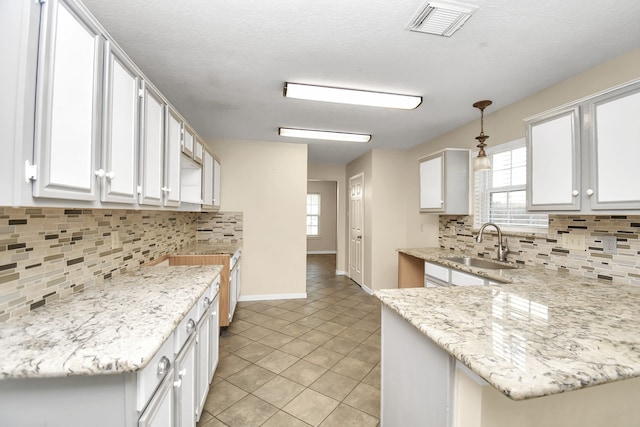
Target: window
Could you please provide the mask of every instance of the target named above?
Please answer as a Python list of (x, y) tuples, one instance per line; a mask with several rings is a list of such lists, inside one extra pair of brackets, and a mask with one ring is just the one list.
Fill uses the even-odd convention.
[(497, 146), (487, 150), (492, 166), (491, 170), (475, 172), (474, 228), (479, 228), (483, 223), (494, 222), (506, 230), (527, 232), (546, 231), (548, 224), (548, 214), (532, 213), (526, 211), (526, 162), (527, 158), (525, 140), (521, 139)]
[(307, 195), (307, 223), (306, 221), (307, 229), (307, 236), (319, 236), (320, 205), (320, 194), (311, 193)]

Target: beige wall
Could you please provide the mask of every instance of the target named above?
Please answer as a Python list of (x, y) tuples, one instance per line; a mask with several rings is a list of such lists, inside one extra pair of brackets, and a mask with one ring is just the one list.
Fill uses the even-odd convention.
[(221, 160), (222, 168), (221, 191), (221, 211), (243, 212), (242, 299), (254, 299), (300, 297), (306, 296), (306, 226), (307, 146), (300, 144), (275, 143), (258, 141), (213, 140), (206, 143)]
[[(485, 131), (490, 137), (487, 141), (489, 146), (508, 142), (525, 136), (524, 119), (536, 114), (640, 77), (640, 48), (588, 70), (567, 80), (507, 106), (493, 105), (486, 110), (485, 121)], [(419, 214), (418, 159), (431, 153), (447, 147), (458, 148), (475, 148), (476, 142), (475, 137), (479, 132), (480, 124), (477, 120), (422, 144), (409, 150), (405, 167), (409, 172), (406, 184), (407, 193), (406, 202), (406, 247), (429, 246), (437, 246), (438, 226), (437, 214)], [(460, 108), (471, 108), (469, 104)]]
[(308, 163), (308, 179), (313, 180), (320, 180), (335, 181), (337, 184), (337, 222), (336, 226), (337, 230), (336, 253), (336, 266), (337, 274), (347, 274), (348, 270), (347, 209), (348, 205), (347, 190), (346, 166), (343, 164), (320, 164)]
[(307, 237), (307, 253), (336, 253), (337, 221), (337, 183), (334, 181), (307, 181), (307, 193), (315, 193), (320, 195), (320, 209), (319, 236)]

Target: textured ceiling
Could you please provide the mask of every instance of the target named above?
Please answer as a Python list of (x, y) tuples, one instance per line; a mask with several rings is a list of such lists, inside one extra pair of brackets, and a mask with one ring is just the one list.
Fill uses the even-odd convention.
[[(467, 0), (480, 8), (451, 39), (407, 31), (405, 27), (424, 0), (83, 0), (86, 5), (136, 63), (204, 138), (216, 138), (309, 143), (309, 161), (347, 163), (373, 147), (407, 149), (478, 118), (478, 111), (470, 106), (479, 99), (493, 99), (491, 112), (625, 52), (640, 47), (640, 0), (603, 0), (589, 4), (583, 0)], [(323, 103), (283, 98), (282, 88), (284, 81), (422, 95), (424, 103), (415, 110), (406, 111)], [(276, 135), (279, 126), (372, 133), (370, 144), (296, 140)]]

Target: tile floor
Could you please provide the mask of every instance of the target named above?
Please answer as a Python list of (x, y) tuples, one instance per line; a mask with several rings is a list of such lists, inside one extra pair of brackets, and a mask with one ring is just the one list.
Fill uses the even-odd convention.
[(222, 333), (220, 343), (220, 361), (198, 427), (235, 426), (295, 427), (304, 426), (374, 427), (379, 424), (380, 380), (380, 305), (376, 298), (367, 294), (347, 277), (335, 275), (335, 255), (308, 255), (307, 260), (307, 299), (248, 302), (239, 303), (232, 324)]

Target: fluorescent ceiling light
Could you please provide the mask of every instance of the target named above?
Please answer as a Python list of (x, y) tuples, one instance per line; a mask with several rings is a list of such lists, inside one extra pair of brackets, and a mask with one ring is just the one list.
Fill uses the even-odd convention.
[(311, 139), (316, 139), (337, 141), (358, 142), (369, 142), (371, 138), (371, 135), (365, 134), (348, 133), (340, 132), (313, 130), (304, 129), (284, 128), (280, 127), (279, 130), (279, 135), (281, 136), (302, 138)]
[(422, 103), (422, 96), (415, 96), (347, 89), (285, 82), (284, 87), (284, 96), (291, 98), (359, 105), (403, 109), (414, 109)]

